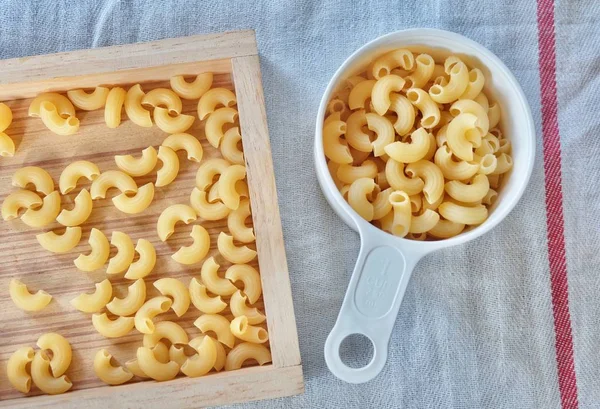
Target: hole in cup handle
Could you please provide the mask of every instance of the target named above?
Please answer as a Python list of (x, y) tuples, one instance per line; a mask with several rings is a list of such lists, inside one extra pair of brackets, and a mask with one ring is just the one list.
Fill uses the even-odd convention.
[[(363, 383), (375, 378), (383, 368), (387, 359), (389, 341), (401, 302), (414, 267), (424, 254), (416, 251), (406, 251), (403, 245), (390, 240), (386, 233), (361, 230), (361, 246), (358, 258), (336, 322), (326, 341), (324, 353), (326, 362), (331, 372), (340, 379), (352, 383)], [(347, 336), (355, 333), (363, 335), (370, 339), (373, 345), (373, 359), (363, 368), (351, 368), (344, 363), (340, 356), (340, 345)]]

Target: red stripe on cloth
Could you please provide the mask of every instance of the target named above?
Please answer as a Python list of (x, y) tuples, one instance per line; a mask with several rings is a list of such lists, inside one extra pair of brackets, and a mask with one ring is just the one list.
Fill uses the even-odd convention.
[(548, 244), (552, 299), (556, 342), (556, 354), (560, 395), (563, 409), (578, 409), (577, 383), (575, 371), (572, 333), (568, 294), (568, 281), (565, 250), (560, 138), (557, 114), (556, 67), (554, 6), (553, 0), (538, 0), (537, 7), (539, 53), (543, 140)]

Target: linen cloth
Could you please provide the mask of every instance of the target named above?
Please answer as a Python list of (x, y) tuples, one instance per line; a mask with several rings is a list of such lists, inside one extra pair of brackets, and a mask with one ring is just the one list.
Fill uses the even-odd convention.
[[(5, 0), (0, 3), (0, 59), (238, 29), (256, 29), (270, 134), (307, 391), (302, 396), (238, 405), (250, 408), (557, 408), (561, 406), (558, 382), (548, 256), (541, 127), (536, 2), (515, 0), (437, 1), (410, 0), (394, 1), (199, 1), (41, 1)], [(387, 366), (377, 378), (363, 385), (349, 385), (337, 379), (327, 370), (323, 355), (323, 343), (336, 318), (359, 247), (359, 237), (336, 216), (326, 202), (318, 186), (313, 163), (313, 131), (318, 104), (329, 79), (344, 59), (358, 47), (384, 33), (412, 27), (433, 27), (454, 31), (476, 40), (498, 55), (518, 78), (531, 105), (538, 134), (536, 162), (531, 182), (520, 204), (496, 229), (473, 242), (429, 255), (417, 267), (410, 282), (392, 335)], [(600, 140), (597, 136), (600, 77), (600, 4), (595, 0), (556, 1), (557, 85), (562, 151), (566, 250), (575, 363), (580, 408), (600, 408), (600, 249)], [(349, 345), (363, 362), (367, 345), (360, 342)]]

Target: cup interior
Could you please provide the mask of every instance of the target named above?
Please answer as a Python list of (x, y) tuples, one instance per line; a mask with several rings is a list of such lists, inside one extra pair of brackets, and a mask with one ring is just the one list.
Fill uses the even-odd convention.
[[(486, 80), (484, 89), (490, 97), (490, 103), (497, 102), (501, 109), (501, 126), (503, 134), (511, 141), (512, 149), (513, 167), (505, 177), (498, 191), (498, 198), (490, 210), (488, 219), (480, 225), (449, 239), (419, 243), (426, 246), (436, 243), (447, 245), (458, 244), (474, 238), (492, 229), (512, 210), (524, 192), (533, 168), (535, 153), (535, 130), (530, 108), (522, 89), (514, 76), (498, 57), (481, 45), (456, 33), (433, 29), (410, 29), (389, 34), (372, 41), (355, 52), (345, 61), (332, 78), (322, 98), (317, 117), (315, 144), (315, 159), (318, 178), (322, 189), (329, 203), (348, 225), (358, 231), (359, 223), (366, 229), (378, 229), (360, 217), (343, 198), (337, 189), (328, 170), (322, 143), (322, 126), (328, 101), (346, 78), (364, 71), (367, 65), (380, 55), (397, 48), (406, 48), (414, 52), (428, 52), (436, 61), (452, 54), (459, 56), (471, 68), (481, 68)], [(390, 239), (409, 241), (389, 234)]]

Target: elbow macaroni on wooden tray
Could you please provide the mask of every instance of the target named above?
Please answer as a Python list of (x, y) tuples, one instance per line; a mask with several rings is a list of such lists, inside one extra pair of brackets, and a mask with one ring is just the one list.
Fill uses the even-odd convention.
[(481, 69), (468, 67), (459, 57), (453, 55), (438, 61), (425, 53), (414, 53), (404, 48), (386, 53), (371, 62), (364, 72), (346, 79), (329, 102), (323, 126), (323, 145), (332, 178), (346, 201), (361, 217), (393, 235), (415, 240), (430, 240), (450, 238), (485, 221), (494, 202), (503, 176), (512, 168), (511, 142), (502, 135), (500, 105), (491, 101), (484, 89), (485, 79)]
[[(246, 224), (251, 212), (238, 117), (235, 94), (226, 88), (212, 88), (213, 73), (202, 73), (191, 83), (179, 75), (170, 79), (171, 88), (157, 88), (145, 93), (139, 83), (126, 90), (119, 87), (97, 87), (90, 91), (78, 89), (68, 91), (66, 96), (56, 92), (41, 94), (29, 106), (29, 116), (41, 119), (48, 130), (64, 138), (73, 138), (86, 121), (77, 119), (77, 110), (90, 111), (104, 109), (105, 124), (110, 128), (117, 128), (125, 118), (121, 117), (123, 106), (128, 119), (140, 127), (156, 126), (169, 134), (158, 148), (151, 145), (137, 153), (114, 156), (114, 169), (100, 169), (92, 160), (77, 160), (65, 167), (56, 186), (50, 174), (39, 166), (26, 166), (16, 171), (12, 179), (15, 191), (7, 196), (2, 204), (2, 216), (5, 221), (21, 222), (33, 228), (52, 227), (35, 235), (41, 248), (52, 253), (71, 254), (76, 273), (103, 272), (107, 278), (82, 291), (69, 302), (72, 308), (89, 315), (89, 324), (104, 338), (119, 338), (136, 331), (143, 334), (143, 342), (132, 359), (119, 366), (106, 348), (99, 348), (91, 359), (96, 377), (110, 385), (123, 384), (135, 377), (169, 381), (181, 373), (190, 377), (204, 376), (211, 371), (239, 369), (248, 359), (262, 365), (271, 361), (264, 315), (256, 306), (262, 294), (260, 273), (249, 263), (256, 258), (254, 229)], [(169, 241), (178, 223), (192, 224), (189, 245), (179, 247), (170, 257), (180, 264), (198, 266), (198, 275), (187, 282), (170, 277), (144, 281), (157, 265), (157, 251), (149, 240), (140, 237), (135, 243), (127, 233), (102, 231), (88, 224), (98, 201), (106, 200), (107, 190), (116, 188), (120, 193), (111, 199), (113, 207), (126, 215), (142, 213), (151, 206), (156, 191), (176, 181), (181, 166), (177, 154), (181, 149), (197, 170), (195, 185), (187, 203), (174, 204), (163, 209), (156, 221), (156, 233), (161, 242)], [(47, 333), (38, 340), (38, 352), (30, 347), (19, 347), (8, 361), (7, 374), (11, 385), (24, 394), (34, 385), (47, 394), (65, 393), (73, 384), (65, 374), (71, 362), (72, 354), (70, 343), (59, 334)], [(26, 284), (13, 277), (8, 293), (17, 308), (33, 313), (51, 304), (52, 296), (44, 291), (30, 292)], [(199, 138), (187, 132), (197, 117), (183, 114), (181, 98), (197, 101), (198, 120), (205, 121), (206, 140), (223, 158), (206, 158)], [(0, 104), (0, 156), (15, 155), (13, 140), (3, 132), (12, 123), (12, 112), (6, 104)], [(210, 255), (211, 236), (200, 220), (211, 221), (222, 220), (229, 231), (221, 231), (212, 245), (230, 265), (221, 273), (219, 263)], [(156, 319), (171, 309), (178, 318), (193, 313), (195, 326), (204, 334), (190, 340), (184, 329), (175, 322)], [(120, 298), (112, 278), (118, 275), (130, 280)], [(157, 169), (155, 182), (141, 185), (135, 180)], [(63, 208), (61, 197), (78, 192), (69, 208)], [(81, 255), (73, 254), (78, 245), (86, 246)], [(147, 297), (153, 286), (160, 295)], [(186, 353), (184, 345), (189, 345), (195, 354)], [(80, 243), (84, 232), (89, 234), (86, 242)], [(91, 184), (86, 189), (79, 186), (84, 182)], [(170, 341), (170, 349), (161, 341)]]

